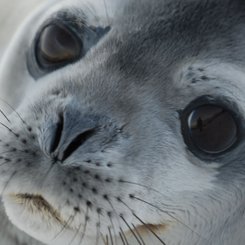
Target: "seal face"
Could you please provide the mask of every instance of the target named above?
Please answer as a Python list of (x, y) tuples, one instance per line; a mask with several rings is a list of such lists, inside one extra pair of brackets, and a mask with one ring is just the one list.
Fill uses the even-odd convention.
[[(245, 190), (244, 144), (245, 86), (244, 70), (245, 60), (244, 46), (245, 4), (243, 0), (217, 0), (197, 1), (165, 0), (108, 1), (100, 0), (87, 2), (71, 0), (49, 2), (27, 19), (14, 39), (4, 57), (0, 68), (1, 96), (0, 149), (0, 191), (7, 216), (23, 233), (16, 231), (15, 240), (9, 240), (9, 244), (18, 244), (17, 240), (30, 244), (68, 245), (95, 244), (114, 244), (221, 245), (243, 245), (245, 240), (244, 230), (245, 226), (244, 208)], [(7, 233), (11, 230), (9, 225), (0, 228)]]

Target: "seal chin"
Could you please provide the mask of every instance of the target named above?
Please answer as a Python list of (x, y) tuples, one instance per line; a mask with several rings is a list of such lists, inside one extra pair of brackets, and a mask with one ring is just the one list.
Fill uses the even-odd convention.
[[(80, 245), (83, 238), (85, 244), (93, 244), (97, 238), (87, 226), (87, 233), (85, 238), (82, 233), (78, 234), (79, 230), (81, 232), (85, 229), (80, 225), (79, 229), (72, 226), (72, 222), (66, 221), (62, 215), (44, 196), (40, 194), (18, 193), (11, 193), (3, 197), (4, 204), (7, 214), (14, 225), (29, 235), (46, 244), (53, 245), (66, 245), (71, 243), (75, 245)], [(159, 235), (166, 231), (169, 227), (169, 224), (147, 224), (134, 226), (131, 230), (126, 230), (123, 232), (129, 241), (133, 239), (131, 232), (139, 234), (142, 239), (146, 239), (149, 234), (154, 234)], [(118, 236), (114, 238), (120, 242), (120, 237)]]
[(38, 194), (31, 194), (23, 193), (25, 194), (17, 193), (19, 194), (12, 193), (4, 196), (3, 200), (6, 212), (12, 223), (18, 227), (23, 231), (29, 234), (35, 238), (43, 242), (55, 244), (62, 244), (70, 239), (73, 235), (75, 231), (65, 222), (61, 215), (42, 195)]

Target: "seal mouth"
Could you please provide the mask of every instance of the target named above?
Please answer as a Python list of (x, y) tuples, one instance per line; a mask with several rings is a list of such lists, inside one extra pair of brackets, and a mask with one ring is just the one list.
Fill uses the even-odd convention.
[(53, 219), (60, 224), (65, 224), (65, 222), (61, 217), (60, 213), (42, 196), (38, 194), (37, 195), (33, 194), (29, 194), (25, 193), (26, 194), (12, 194), (10, 195), (11, 199), (13, 199), (16, 204), (22, 205), (28, 208), (28, 211), (34, 215), (37, 215), (35, 214), (40, 213), (46, 217), (50, 219), (50, 218)]

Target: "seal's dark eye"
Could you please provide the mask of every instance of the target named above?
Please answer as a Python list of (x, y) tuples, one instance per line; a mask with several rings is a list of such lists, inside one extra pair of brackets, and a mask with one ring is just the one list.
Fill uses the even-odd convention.
[(43, 29), (40, 34), (36, 49), (36, 54), (39, 65), (44, 68), (51, 68), (55, 66), (60, 66), (73, 61), (80, 57), (82, 48), (82, 44), (81, 42), (74, 33), (63, 25), (51, 24)]
[(223, 152), (228, 149), (236, 142), (237, 136), (237, 128), (236, 123), (233, 118), (231, 114), (223, 108), (218, 106), (212, 105), (204, 105), (192, 111), (188, 119), (188, 123), (189, 133), (191, 138), (196, 146), (201, 150), (208, 153), (218, 153)]
[(195, 107), (195, 103), (192, 103), (190, 108), (187, 108), (182, 119), (182, 132), (186, 143), (190, 149), (195, 152), (197, 151), (201, 152), (205, 154), (214, 155), (221, 154), (232, 148), (238, 140), (238, 135), (239, 127), (233, 113), (228, 109), (224, 106), (218, 104), (205, 102), (208, 104), (200, 104)]
[(84, 16), (78, 17), (66, 11), (61, 11), (54, 16), (43, 23), (37, 31), (28, 50), (26, 57), (26, 62), (29, 74), (37, 81), (40, 78), (50, 73), (55, 72), (64, 67), (73, 63), (74, 64), (80, 62), (86, 55), (110, 30), (110, 26), (96, 26), (90, 25), (84, 20)]

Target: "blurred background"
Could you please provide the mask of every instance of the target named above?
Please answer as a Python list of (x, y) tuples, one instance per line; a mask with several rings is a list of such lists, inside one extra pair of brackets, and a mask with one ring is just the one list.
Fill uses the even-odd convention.
[(45, 1), (46, 0), (0, 0), (0, 59), (6, 47), (14, 33), (25, 17), (27, 16), (29, 12), (33, 10), (39, 5)]

